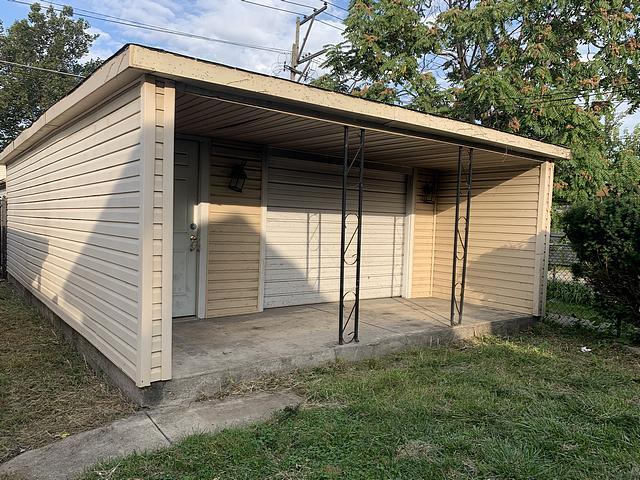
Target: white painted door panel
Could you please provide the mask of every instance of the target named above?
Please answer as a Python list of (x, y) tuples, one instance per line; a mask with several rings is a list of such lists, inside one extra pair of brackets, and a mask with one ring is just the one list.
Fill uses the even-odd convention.
[(198, 184), (198, 158), (199, 146), (197, 142), (176, 141), (175, 149), (174, 180), (174, 209), (173, 260), (173, 317), (195, 316), (196, 310), (198, 243), (198, 232), (196, 211)]
[[(312, 303), (339, 301), (341, 205), (341, 167), (336, 165), (272, 158), (269, 171), (264, 298), (264, 308)], [(361, 298), (393, 297), (401, 294), (403, 261), (404, 225), (406, 205), (406, 175), (398, 172), (365, 170), (365, 181), (361, 275)], [(346, 269), (346, 285), (352, 285), (355, 277), (355, 265)], [(350, 211), (357, 207), (357, 192), (349, 192)], [(353, 232), (356, 219), (350, 216), (347, 232)], [(354, 243), (349, 254), (356, 254)]]

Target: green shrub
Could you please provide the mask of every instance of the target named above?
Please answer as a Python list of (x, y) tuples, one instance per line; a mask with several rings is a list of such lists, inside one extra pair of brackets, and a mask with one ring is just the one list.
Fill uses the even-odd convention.
[(640, 326), (640, 195), (636, 192), (629, 192), (619, 195), (614, 195), (582, 202), (571, 207), (564, 215), (565, 230), (579, 261), (572, 272), (578, 277), (584, 278), (600, 298), (617, 316), (619, 333), (623, 321), (629, 322), (636, 326)]
[(548, 298), (564, 302), (570, 304), (590, 306), (596, 303), (595, 295), (593, 289), (588, 285), (583, 282), (579, 281), (549, 280), (547, 287), (547, 294)]

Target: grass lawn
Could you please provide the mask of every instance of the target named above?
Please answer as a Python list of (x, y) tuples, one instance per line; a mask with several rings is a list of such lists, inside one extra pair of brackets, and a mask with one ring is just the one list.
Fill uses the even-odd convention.
[[(228, 430), (214, 435), (196, 435), (159, 452), (130, 456), (94, 468), (85, 478), (204, 479), (299, 479), (400, 479), (640, 479), (640, 360), (605, 339), (598, 340), (540, 324), (534, 331), (511, 339), (489, 338), (455, 347), (417, 350), (355, 365), (340, 364), (292, 375), (281, 380), (265, 382), (263, 389), (289, 385), (308, 399), (301, 409), (282, 412), (271, 421), (246, 428)], [(588, 354), (579, 350), (584, 344), (594, 350)]]
[(132, 413), (134, 408), (117, 390), (107, 385), (104, 380), (89, 370), (80, 355), (55, 332), (49, 322), (40, 317), (34, 309), (26, 305), (18, 294), (5, 282), (0, 283), (0, 463), (26, 450), (35, 448), (72, 434), (98, 426), (116, 418)]

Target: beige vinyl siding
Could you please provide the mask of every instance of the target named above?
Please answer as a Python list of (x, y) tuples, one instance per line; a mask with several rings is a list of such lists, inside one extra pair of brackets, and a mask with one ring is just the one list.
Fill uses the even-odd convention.
[(433, 183), (436, 175), (430, 172), (418, 171), (416, 175), (414, 198), (413, 243), (411, 285), (411, 297), (429, 297), (432, 293), (432, 278), (435, 232), (436, 219), (435, 210), (435, 202), (428, 204), (424, 202), (422, 193), (426, 182)]
[(553, 192), (554, 164), (550, 162), (546, 162), (540, 166), (540, 182), (538, 206), (537, 229), (537, 234), (535, 256), (534, 303), (534, 307), (533, 314), (539, 316), (543, 317), (545, 313), (547, 286), (547, 275), (549, 256), (550, 237), (551, 229), (551, 211)]
[[(210, 194), (208, 240), (208, 260), (206, 317), (214, 317), (254, 312), (259, 311), (260, 257), (260, 248), (262, 217), (261, 199), (262, 159), (263, 155), (260, 149), (238, 144), (222, 144), (214, 142), (211, 153), (210, 174)], [(245, 169), (248, 176), (243, 192), (234, 192), (228, 188), (232, 167), (247, 161)]]
[(140, 85), (136, 84), (108, 100), (80, 119), (56, 132), (37, 147), (22, 154), (8, 166), (8, 193), (11, 199), (8, 211), (8, 272), (89, 341), (131, 378), (138, 382), (139, 326), (139, 286), (141, 162), (141, 108)]
[(153, 210), (153, 265), (152, 288), (152, 331), (151, 360), (151, 381), (164, 380), (171, 378), (171, 337), (170, 332), (171, 316), (171, 293), (166, 296), (165, 287), (171, 292), (171, 264), (165, 261), (173, 256), (165, 252), (171, 252), (172, 246), (166, 244), (172, 242), (172, 234), (166, 234), (168, 227), (170, 233), (170, 221), (166, 225), (168, 207), (173, 203), (172, 180), (166, 182), (164, 178), (173, 179), (171, 174), (167, 175), (167, 168), (172, 170), (173, 156), (173, 126), (174, 90), (171, 82), (157, 79), (154, 86), (154, 103), (153, 107), (155, 120)]
[[(476, 170), (473, 175), (473, 193), (471, 207), (467, 277), (465, 298), (467, 302), (525, 313), (534, 313), (533, 297), (535, 278), (536, 248), (540, 178), (540, 166), (527, 170)], [(440, 176), (437, 205), (433, 285), (433, 297), (450, 298), (453, 236), (454, 228), (456, 179), (455, 173)], [(466, 201), (461, 203), (461, 213), (465, 213)], [(458, 262), (460, 273), (462, 262)]]
[[(266, 234), (264, 308), (339, 301), (341, 211), (342, 205), (342, 166), (305, 160), (270, 157), (267, 200), (268, 208)], [(407, 176), (401, 172), (368, 168), (364, 172), (363, 218), (362, 229), (361, 298), (378, 298), (400, 296), (402, 292), (402, 282), (404, 255), (404, 232), (406, 209)], [(356, 174), (349, 181), (348, 212), (357, 213)], [(355, 265), (348, 265), (345, 270), (346, 286), (350, 291), (355, 284)], [(347, 242), (356, 229), (357, 219), (353, 215), (348, 217)], [(352, 241), (347, 255), (353, 259), (356, 253), (356, 242)]]

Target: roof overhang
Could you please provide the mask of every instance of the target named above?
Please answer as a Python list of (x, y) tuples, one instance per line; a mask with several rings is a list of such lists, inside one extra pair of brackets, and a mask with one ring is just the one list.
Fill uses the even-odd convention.
[(183, 91), (295, 115), (338, 123), (476, 148), (538, 161), (566, 159), (571, 157), (570, 149), (468, 123), (414, 111), (401, 107), (365, 100), (348, 95), (325, 90), (282, 79), (137, 45), (126, 45), (70, 93), (54, 105), (31, 126), (24, 131), (0, 153), (0, 165), (9, 162), (66, 123), (77, 117), (144, 74), (151, 74), (176, 81)]

